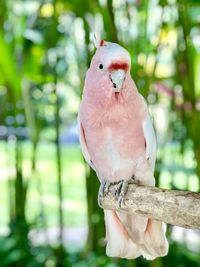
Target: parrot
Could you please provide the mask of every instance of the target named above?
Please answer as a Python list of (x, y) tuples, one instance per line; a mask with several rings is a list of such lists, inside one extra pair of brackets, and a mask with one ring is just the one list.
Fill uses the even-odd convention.
[[(110, 42), (103, 40), (98, 40), (96, 47), (96, 51), (91, 60), (90, 66), (87, 71), (84, 84), (83, 93), (78, 113), (78, 121), (79, 137), (82, 153), (86, 161), (95, 171), (100, 182), (100, 188), (98, 198), (99, 204), (101, 207), (102, 200), (112, 183), (121, 183), (118, 194), (119, 200), (122, 206), (128, 184), (134, 182), (140, 185), (155, 186), (154, 172), (156, 157), (157, 144), (153, 125), (146, 101), (138, 91), (136, 85), (131, 77), (130, 71), (131, 67), (131, 58), (129, 52), (119, 44)], [(106, 250), (106, 256), (113, 257), (132, 259), (142, 256), (149, 261), (168, 254), (168, 242), (166, 238), (166, 227), (165, 223), (148, 218), (138, 214), (129, 214), (119, 211), (104, 209)]]

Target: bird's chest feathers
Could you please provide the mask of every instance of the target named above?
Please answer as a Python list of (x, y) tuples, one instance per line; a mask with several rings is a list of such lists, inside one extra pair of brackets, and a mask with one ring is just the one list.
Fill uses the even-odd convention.
[(132, 108), (128, 108), (123, 105), (117, 104), (119, 105), (112, 105), (111, 107), (95, 109), (88, 112), (87, 122), (89, 127), (90, 128), (94, 130), (98, 130), (98, 131), (107, 127), (115, 129), (116, 128), (127, 127), (127, 126), (133, 118), (133, 113), (134, 115)]
[(124, 105), (119, 103), (106, 108), (99, 108), (95, 107), (87, 109), (87, 114), (85, 111), (84, 124), (85, 132), (88, 143), (92, 149), (98, 146), (98, 149), (105, 149), (113, 155), (112, 157), (116, 157), (115, 152), (127, 155), (131, 153), (135, 144), (133, 144), (133, 140), (135, 142), (142, 138), (142, 128), (141, 123), (142, 119), (140, 114), (141, 114), (140, 106), (133, 103), (127, 103)]
[(98, 150), (101, 150), (101, 153), (105, 155), (114, 163), (120, 162), (120, 155), (128, 155), (131, 148), (131, 144), (129, 145), (130, 141), (131, 143), (137, 131), (138, 125), (138, 119), (136, 115), (134, 116), (133, 108), (126, 108), (128, 107), (118, 105), (111, 108), (107, 110), (101, 110), (91, 113), (90, 119), (88, 121), (89, 124), (87, 128), (91, 142), (92, 146), (91, 150), (92, 149), (98, 147)]
[(105, 138), (103, 143), (104, 143), (105, 154), (109, 159), (112, 164), (116, 166), (118, 165), (116, 164), (120, 164), (120, 160), (121, 160), (119, 151), (117, 143), (115, 138), (114, 137), (112, 129), (108, 128), (105, 128), (104, 131), (104, 136)]

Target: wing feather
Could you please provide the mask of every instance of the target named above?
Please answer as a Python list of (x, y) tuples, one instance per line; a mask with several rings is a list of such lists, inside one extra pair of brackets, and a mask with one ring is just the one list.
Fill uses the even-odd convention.
[(79, 140), (82, 152), (85, 159), (88, 164), (95, 170), (95, 168), (90, 156), (87, 145), (85, 137), (84, 128), (81, 122), (80, 117), (80, 111), (79, 109), (78, 118), (78, 126), (79, 136)]
[(146, 159), (149, 160), (150, 164), (151, 170), (154, 171), (156, 159), (156, 152), (157, 148), (155, 132), (153, 126), (152, 120), (149, 112), (148, 109), (146, 102), (143, 97), (143, 101), (146, 109), (146, 116), (142, 124), (143, 128), (144, 138), (145, 136), (146, 148)]

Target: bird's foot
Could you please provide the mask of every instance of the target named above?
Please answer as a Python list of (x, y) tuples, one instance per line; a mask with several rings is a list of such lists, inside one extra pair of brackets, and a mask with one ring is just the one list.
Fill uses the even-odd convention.
[(111, 184), (109, 181), (105, 181), (101, 182), (101, 183), (98, 195), (98, 203), (101, 208), (102, 206), (104, 197), (108, 194), (109, 188)]
[(127, 180), (122, 180), (119, 182), (119, 186), (115, 193), (115, 195), (118, 199), (118, 202), (119, 208), (123, 208), (125, 204), (125, 195), (127, 191), (129, 184), (131, 184), (135, 182), (134, 175), (131, 179)]

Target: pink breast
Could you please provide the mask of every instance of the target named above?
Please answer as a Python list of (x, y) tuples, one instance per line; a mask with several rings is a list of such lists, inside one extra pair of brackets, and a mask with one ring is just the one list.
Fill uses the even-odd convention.
[(109, 121), (105, 121), (98, 125), (92, 127), (86, 127), (85, 134), (87, 144), (90, 155), (93, 162), (95, 166), (98, 171), (100, 178), (114, 181), (124, 179), (129, 179), (134, 173), (135, 166), (139, 157), (145, 156), (145, 143), (142, 128), (141, 121), (137, 118), (132, 117), (128, 119), (113, 120)]

